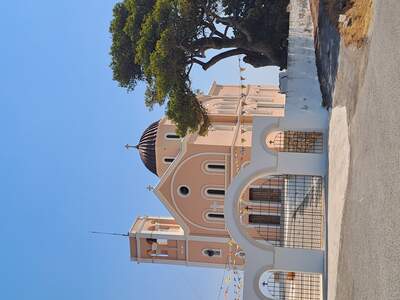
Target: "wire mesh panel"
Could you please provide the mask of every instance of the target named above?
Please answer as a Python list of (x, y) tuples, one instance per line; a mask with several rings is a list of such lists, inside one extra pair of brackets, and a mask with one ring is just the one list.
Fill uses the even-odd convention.
[(321, 300), (322, 287), (321, 276), (317, 274), (300, 273), (290, 272), (268, 272), (260, 279), (260, 288), (264, 295), (275, 300)]
[(318, 176), (294, 175), (278, 175), (259, 179), (252, 183), (242, 197), (240, 204), (241, 219), (242, 223), (246, 228), (250, 236), (259, 241), (264, 240), (276, 246), (309, 249), (322, 249), (323, 222), (324, 214), (322, 198), (322, 177)]
[(276, 133), (273, 138), (268, 141), (267, 140), (268, 146), (280, 152), (286, 152), (309, 153), (323, 153), (323, 134), (320, 132), (313, 132), (291, 131), (285, 131)]

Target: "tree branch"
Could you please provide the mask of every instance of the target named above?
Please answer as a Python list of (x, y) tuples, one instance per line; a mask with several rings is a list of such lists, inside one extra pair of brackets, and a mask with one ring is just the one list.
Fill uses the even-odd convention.
[(201, 61), (196, 58), (192, 57), (190, 60), (190, 62), (195, 63), (203, 67), (205, 64), (205, 62)]
[(249, 31), (245, 28), (235, 19), (231, 17), (221, 17), (217, 15), (215, 15), (216, 21), (218, 23), (220, 23), (226, 26), (228, 26), (236, 28), (236, 29), (244, 34), (249, 43), (253, 42), (252, 36), (251, 35)]
[(221, 60), (222, 60), (229, 57), (241, 54), (247, 54), (249, 51), (246, 50), (241, 48), (237, 48), (235, 49), (227, 50), (227, 51), (220, 53), (211, 58), (209, 61), (205, 62), (203, 62), (199, 61), (201, 66), (202, 66), (203, 70), (206, 70)]
[(201, 38), (193, 42), (190, 46), (192, 49), (196, 50), (200, 50), (200, 52), (204, 52), (205, 50), (212, 49), (234, 48), (239, 48), (244, 45), (243, 44), (243, 39), (239, 38), (234, 38), (230, 39), (228, 38), (224, 39), (217, 37), (213, 37), (209, 38)]
[(231, 26), (227, 25), (226, 26), (224, 30), (224, 36), (227, 37), (227, 33), (229, 29)]
[[(213, 23), (212, 19), (207, 21), (203, 21), (203, 25), (205, 25), (210, 31), (210, 33), (209, 37), (211, 37), (215, 35), (219, 37), (220, 38), (227, 38), (226, 35), (225, 35), (219, 31), (217, 29)], [(206, 37), (206, 35), (204, 33), (204, 27), (203, 29), (203, 36)]]

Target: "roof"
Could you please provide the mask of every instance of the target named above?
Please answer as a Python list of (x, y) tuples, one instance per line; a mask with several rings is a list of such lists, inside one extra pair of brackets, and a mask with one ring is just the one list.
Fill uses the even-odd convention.
[(146, 168), (154, 174), (157, 175), (156, 160), (156, 142), (158, 127), (160, 121), (156, 121), (146, 128), (142, 135), (138, 144), (136, 147), (139, 151), (140, 157)]

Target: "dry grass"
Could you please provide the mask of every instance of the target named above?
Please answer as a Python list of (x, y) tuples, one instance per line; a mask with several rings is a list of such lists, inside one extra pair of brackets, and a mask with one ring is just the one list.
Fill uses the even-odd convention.
[[(363, 46), (366, 40), (373, 12), (373, 0), (323, 0), (324, 6), (331, 21), (338, 29), (344, 41), (346, 46), (353, 45), (359, 47)], [(345, 19), (340, 23), (339, 20), (340, 15), (344, 15)]]
[(319, 6), (319, 0), (310, 0), (310, 6), (313, 23), (314, 31), (315, 34), (317, 32), (318, 24)]
[(346, 7), (344, 14), (346, 17), (345, 21), (340, 23), (338, 27), (346, 46), (350, 45), (354, 45), (358, 47), (363, 46), (367, 37), (370, 23), (372, 18), (373, 11), (372, 4), (372, 0), (350, 0), (348, 5)]

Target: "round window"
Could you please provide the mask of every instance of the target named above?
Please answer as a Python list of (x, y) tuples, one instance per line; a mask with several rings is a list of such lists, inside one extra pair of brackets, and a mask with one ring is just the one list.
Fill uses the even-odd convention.
[(190, 191), (188, 187), (186, 186), (180, 186), (178, 190), (179, 190), (179, 194), (182, 196), (188, 196), (188, 195)]

